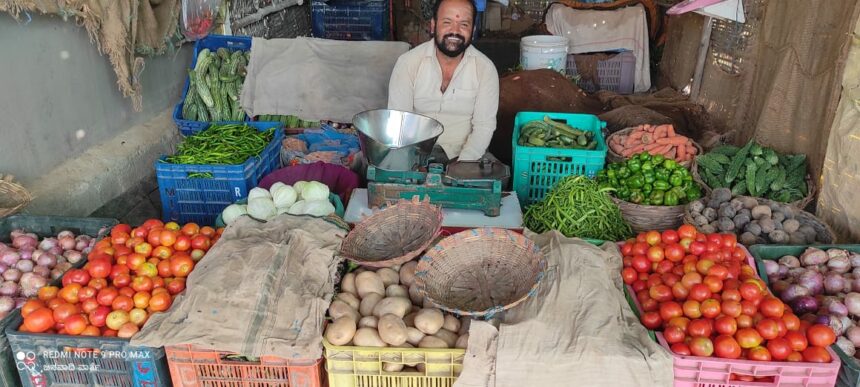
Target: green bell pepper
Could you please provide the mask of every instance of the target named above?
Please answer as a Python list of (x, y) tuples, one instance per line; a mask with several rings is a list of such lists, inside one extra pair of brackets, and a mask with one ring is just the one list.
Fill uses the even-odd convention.
[(632, 172), (637, 172), (641, 170), (641, 164), (640, 160), (636, 159), (630, 159), (627, 163), (627, 168)]
[(641, 163), (641, 170), (644, 172), (654, 171), (654, 166), (652, 162), (650, 161), (646, 161)]
[(647, 183), (643, 185), (642, 190), (645, 194), (650, 194), (653, 190), (653, 185), (649, 183)]
[(684, 182), (683, 176), (676, 171), (675, 173), (672, 173), (671, 178), (670, 176), (669, 182), (672, 186), (677, 187), (682, 186)]
[(653, 155), (652, 157), (652, 161), (655, 166), (657, 166), (664, 162), (666, 158), (662, 155), (658, 154), (659, 155)]
[(665, 191), (670, 189), (671, 188), (670, 183), (664, 180), (656, 180), (653, 184), (654, 189), (661, 190)]
[(679, 204), (679, 200), (678, 196), (674, 190), (671, 190), (664, 195), (664, 205), (669, 206), (675, 206)]
[(662, 167), (660, 168), (655, 169), (655, 176), (658, 181), (662, 181), (669, 182), (670, 172)]
[(649, 172), (644, 172), (643, 175), (646, 183), (654, 183), (656, 180), (656, 176), (654, 172), (652, 171), (647, 171)]
[(652, 156), (647, 152), (643, 152), (639, 154), (638, 157), (642, 162), (651, 160), (652, 158)]
[(654, 190), (649, 196), (649, 201), (650, 205), (654, 205), (656, 206), (663, 205), (664, 201), (665, 191), (661, 190)]
[(644, 176), (641, 176), (643, 175), (638, 173), (636, 174), (631, 176), (625, 180), (625, 185), (629, 188), (633, 189), (634, 188), (642, 188), (642, 187), (645, 183)]
[(633, 190), (632, 192), (631, 190), (629, 201), (633, 203), (639, 204), (640, 203), (645, 199), (643, 193), (638, 190)]
[(612, 169), (608, 169), (610, 170), (603, 170), (599, 172), (604, 172), (606, 176), (610, 179), (615, 179), (617, 178), (617, 174), (616, 170)]
[(619, 179), (623, 179), (629, 177), (631, 174), (629, 169), (625, 166), (622, 166), (618, 169), (617, 174)]
[(669, 170), (673, 170), (677, 168), (678, 167), (678, 163), (674, 160), (670, 159), (666, 159), (663, 163), (663, 167)]
[(687, 201), (690, 202), (694, 201), (702, 197), (702, 193), (698, 186), (694, 185), (690, 187), (685, 191), (686, 195)]
[(626, 187), (622, 186), (617, 189), (616, 193), (616, 197), (617, 197), (622, 200), (626, 200), (630, 197), (631, 191)]

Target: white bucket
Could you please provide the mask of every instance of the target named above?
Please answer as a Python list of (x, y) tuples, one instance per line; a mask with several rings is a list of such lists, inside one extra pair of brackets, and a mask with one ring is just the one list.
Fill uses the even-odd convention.
[(567, 56), (569, 43), (567, 38), (562, 36), (544, 35), (534, 35), (521, 38), (521, 48), (520, 63), (525, 70), (529, 70), (542, 69), (546, 68), (555, 70), (564, 73), (566, 69)]

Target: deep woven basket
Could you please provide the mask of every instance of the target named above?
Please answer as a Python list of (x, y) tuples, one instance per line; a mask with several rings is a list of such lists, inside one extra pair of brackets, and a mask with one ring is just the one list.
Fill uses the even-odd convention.
[(625, 221), (630, 225), (634, 232), (644, 232), (652, 230), (659, 230), (676, 229), (683, 224), (683, 218), (685, 205), (669, 206), (659, 206), (641, 205), (621, 200), (611, 196), (614, 203), (618, 206)]
[[(795, 208), (797, 211), (795, 218), (800, 222), (801, 226), (808, 225), (815, 229), (817, 234), (825, 236), (826, 241), (817, 241), (816, 244), (837, 244), (836, 235), (829, 225), (811, 213), (805, 211), (790, 204), (778, 202), (763, 198), (755, 198), (760, 204), (769, 205), (776, 203), (782, 205), (788, 205)], [(684, 206), (683, 221), (686, 224), (692, 225), (700, 231), (695, 222), (689, 208), (692, 202)], [(707, 202), (708, 195), (698, 200)], [(748, 196), (733, 196), (733, 198), (742, 198)]]
[(29, 204), (32, 199), (31, 194), (21, 185), (14, 182), (14, 176), (10, 175), (0, 175), (0, 217), (5, 217), (13, 214), (17, 212), (22, 208)]
[[(797, 201), (786, 203), (780, 203), (790, 205), (802, 210), (806, 208), (814, 199), (817, 187), (809, 174), (808, 173), (805, 180), (806, 180), (808, 191), (807, 195), (804, 198)], [(714, 190), (706, 184), (699, 173), (697, 163), (694, 162), (691, 168), (691, 174), (695, 182), (699, 184), (702, 188), (705, 194), (709, 195)], [(771, 199), (761, 198), (765, 200), (769, 200)]]
[(518, 233), (509, 230), (493, 228), (483, 228), (463, 231), (445, 238), (429, 250), (419, 261), (416, 271), (416, 283), (430, 301), (443, 310), (462, 316), (489, 318), (522, 302), (535, 294), (546, 268), (546, 259), (533, 241)]
[(421, 202), (416, 199), (412, 201), (403, 200), (376, 212), (360, 221), (341, 243), (340, 255), (361, 265), (380, 268), (403, 264), (413, 259), (425, 251), (441, 232), (442, 218), (442, 211), (440, 207), (431, 204), (427, 201)]
[[(622, 162), (628, 158), (626, 158), (616, 153), (610, 148), (607, 149), (607, 161), (615, 163)], [(606, 139), (606, 143), (609, 144), (610, 139), (616, 136), (625, 135), (635, 128), (631, 127), (630, 128), (626, 128), (613, 133)], [(696, 142), (691, 139), (692, 144), (697, 150), (697, 155), (703, 154), (703, 148)], [(680, 164), (689, 169), (695, 159), (688, 161), (680, 163)]]

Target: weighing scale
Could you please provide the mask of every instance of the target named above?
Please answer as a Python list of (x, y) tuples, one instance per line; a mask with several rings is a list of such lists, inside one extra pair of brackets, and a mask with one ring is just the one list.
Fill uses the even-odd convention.
[(368, 207), (379, 207), (387, 203), (403, 199), (410, 200), (416, 195), (423, 199), (428, 196), (431, 202), (444, 208), (478, 210), (489, 216), (499, 216), (502, 198), (502, 186), (510, 177), (510, 169), (506, 165), (486, 159), (466, 162), (456, 162), (445, 165), (437, 162), (430, 155), (437, 139), (444, 130), (442, 124), (429, 117), (413, 113), (386, 109), (379, 109), (358, 113), (352, 121), (357, 130), (361, 149), (368, 164), (366, 175), (368, 182)]

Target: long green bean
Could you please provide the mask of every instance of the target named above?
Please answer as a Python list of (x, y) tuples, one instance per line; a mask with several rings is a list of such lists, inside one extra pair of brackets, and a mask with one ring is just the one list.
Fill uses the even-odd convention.
[(571, 237), (590, 238), (611, 241), (622, 241), (632, 234), (631, 228), (622, 218), (619, 208), (613, 203), (608, 194), (611, 189), (601, 189), (596, 182), (584, 176), (568, 176), (558, 182), (544, 199), (528, 208), (524, 216), (524, 224), (533, 231), (541, 233), (548, 230), (557, 230), (566, 236)]
[(251, 126), (244, 124), (227, 124), (225, 125), (214, 125), (203, 131), (187, 138), (178, 146), (176, 154), (167, 157), (165, 161), (172, 164), (223, 165), (236, 165), (244, 163), (250, 157), (258, 157), (271, 141), (274, 135), (275, 127), (262, 132)]

